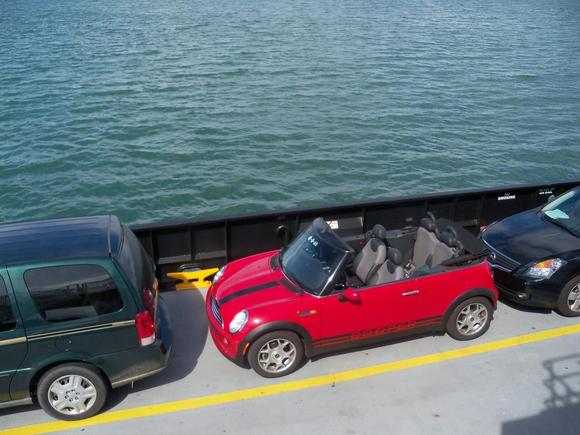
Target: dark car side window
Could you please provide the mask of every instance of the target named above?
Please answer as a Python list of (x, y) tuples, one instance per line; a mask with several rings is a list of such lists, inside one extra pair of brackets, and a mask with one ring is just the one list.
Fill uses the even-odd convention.
[(30, 294), (39, 312), (44, 319), (51, 322), (57, 322), (94, 317), (118, 311), (123, 307), (123, 301), (113, 280), (106, 270), (99, 266), (93, 265), (71, 265), (63, 266), (31, 269), (25, 272), (24, 278)]
[(0, 332), (7, 331), (14, 329), (16, 325), (16, 321), (14, 317), (9, 296), (8, 295), (3, 279), (0, 276)]

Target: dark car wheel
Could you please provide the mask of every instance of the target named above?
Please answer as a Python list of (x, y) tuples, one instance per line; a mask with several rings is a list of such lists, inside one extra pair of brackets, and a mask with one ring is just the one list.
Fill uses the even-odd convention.
[(250, 347), (248, 353), (248, 361), (253, 370), (260, 375), (267, 378), (273, 378), (287, 375), (295, 371), (302, 362), (304, 354), (303, 344), (299, 336), (292, 332), (288, 331), (275, 331), (264, 335), (257, 339)]
[(580, 276), (570, 280), (563, 288), (558, 299), (558, 311), (563, 315), (569, 317), (575, 317), (580, 316)]
[(38, 402), (48, 414), (58, 419), (71, 421), (87, 418), (93, 416), (99, 412), (107, 399), (108, 391), (107, 385), (96, 369), (89, 365), (80, 363), (64, 364), (51, 369), (42, 376), (38, 384), (37, 393)]
[(462, 302), (455, 307), (448, 319), (446, 327), (448, 334), (457, 340), (465, 341), (475, 339), (481, 336), (488, 330), (492, 318), (493, 308), (491, 303), (487, 298), (481, 297), (474, 297)]

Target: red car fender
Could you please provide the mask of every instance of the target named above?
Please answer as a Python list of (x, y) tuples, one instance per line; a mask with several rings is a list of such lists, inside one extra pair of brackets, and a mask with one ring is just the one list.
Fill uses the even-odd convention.
[[(442, 328), (444, 328), (450, 316), (453, 311), (459, 304), (468, 299), (475, 297), (484, 297), (488, 299), (492, 304), (494, 311), (497, 307), (497, 293), (495, 293), (491, 290), (486, 288), (475, 288), (460, 295), (454, 299), (447, 309), (442, 321)], [(491, 315), (493, 319), (493, 311)]]
[(267, 333), (275, 331), (288, 331), (295, 332), (301, 339), (303, 341), (305, 356), (310, 357), (312, 353), (312, 339), (310, 333), (302, 326), (290, 321), (275, 321), (260, 325), (250, 331), (244, 338), (238, 349), (238, 354), (236, 360), (239, 362), (246, 362), (247, 351), (250, 345), (258, 338)]

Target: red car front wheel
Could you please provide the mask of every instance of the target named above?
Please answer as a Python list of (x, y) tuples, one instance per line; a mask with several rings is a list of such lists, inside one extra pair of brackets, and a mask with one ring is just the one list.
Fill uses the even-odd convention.
[(288, 331), (275, 331), (266, 334), (257, 339), (250, 347), (248, 351), (248, 361), (253, 370), (260, 375), (267, 378), (272, 378), (284, 376), (293, 372), (298, 368), (302, 361), (304, 356), (304, 351), (302, 342), (299, 336), (292, 332)]

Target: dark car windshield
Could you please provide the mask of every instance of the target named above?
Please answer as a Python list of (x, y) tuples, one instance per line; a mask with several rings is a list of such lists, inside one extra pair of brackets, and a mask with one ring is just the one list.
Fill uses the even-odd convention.
[(341, 262), (350, 249), (330, 228), (323, 219), (318, 218), (291, 243), (283, 253), (281, 261), (282, 269), (287, 276), (304, 290), (315, 295), (320, 295)]
[(541, 210), (542, 216), (547, 220), (566, 229), (575, 235), (580, 237), (580, 189), (575, 189), (564, 194), (552, 201)]

